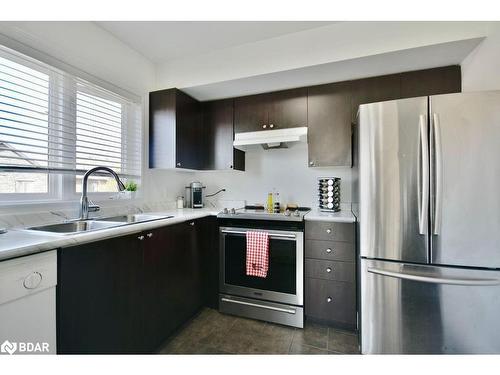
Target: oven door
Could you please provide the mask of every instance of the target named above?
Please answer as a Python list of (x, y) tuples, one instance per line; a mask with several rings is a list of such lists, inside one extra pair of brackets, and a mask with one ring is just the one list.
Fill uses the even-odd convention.
[[(220, 291), (228, 294), (302, 306), (303, 302), (303, 232), (241, 228), (231, 227), (220, 227)], [(262, 230), (269, 233), (269, 270), (266, 278), (251, 276), (246, 275), (246, 231)]]

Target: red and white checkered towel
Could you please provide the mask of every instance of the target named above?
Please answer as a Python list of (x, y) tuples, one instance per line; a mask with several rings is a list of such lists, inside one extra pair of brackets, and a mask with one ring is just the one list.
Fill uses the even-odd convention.
[(268, 277), (267, 276), (269, 265), (269, 235), (267, 232), (253, 231), (246, 231), (246, 274), (249, 276), (254, 276), (264, 278)]

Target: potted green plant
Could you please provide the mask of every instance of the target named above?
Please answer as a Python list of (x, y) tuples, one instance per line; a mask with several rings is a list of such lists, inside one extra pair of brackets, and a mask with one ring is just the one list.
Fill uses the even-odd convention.
[(125, 190), (131, 199), (133, 199), (135, 198), (138, 186), (137, 183), (132, 180), (125, 182)]

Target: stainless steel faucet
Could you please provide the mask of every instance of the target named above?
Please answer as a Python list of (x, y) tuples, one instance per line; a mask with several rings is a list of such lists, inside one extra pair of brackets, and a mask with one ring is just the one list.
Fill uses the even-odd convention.
[(95, 212), (100, 210), (99, 206), (94, 204), (88, 199), (87, 192), (88, 179), (91, 174), (97, 171), (104, 171), (110, 173), (115, 179), (117, 183), (119, 191), (126, 190), (124, 185), (117, 174), (110, 168), (101, 166), (90, 169), (86, 172), (83, 177), (82, 186), (82, 194), (80, 202), (80, 220), (87, 220), (89, 212)]

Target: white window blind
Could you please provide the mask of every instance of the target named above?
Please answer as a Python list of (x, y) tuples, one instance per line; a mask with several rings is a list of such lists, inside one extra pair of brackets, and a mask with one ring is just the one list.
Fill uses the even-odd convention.
[[(64, 72), (0, 45), (0, 194), (8, 192), (2, 185), (2, 175), (8, 172), (36, 174), (70, 174), (77, 177), (94, 166), (108, 166), (124, 177), (140, 179), (141, 171), (142, 137), (141, 128), (141, 108), (140, 104), (74, 76)], [(20, 192), (30, 191), (26, 186), (30, 180), (24, 175), (24, 180), (18, 179), (13, 188), (18, 185)], [(50, 184), (45, 183), (48, 190)]]

